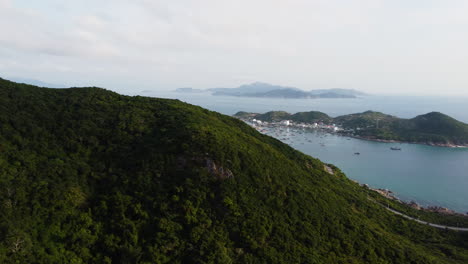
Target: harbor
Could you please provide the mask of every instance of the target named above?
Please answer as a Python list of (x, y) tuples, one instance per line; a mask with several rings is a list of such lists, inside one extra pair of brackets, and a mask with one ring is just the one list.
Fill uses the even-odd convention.
[(394, 142), (382, 142), (372, 141), (346, 136), (341, 133), (335, 132), (336, 128), (319, 125), (309, 125), (280, 122), (251, 122), (246, 122), (260, 132), (278, 139), (287, 144), (307, 154), (337, 166), (350, 178), (368, 186), (373, 189), (392, 190), (392, 196), (405, 203), (429, 210), (441, 212), (465, 214), (468, 210), (468, 195), (465, 190), (467, 185), (466, 173), (468, 166), (465, 162), (468, 158), (468, 152), (466, 148), (442, 148), (423, 145)]

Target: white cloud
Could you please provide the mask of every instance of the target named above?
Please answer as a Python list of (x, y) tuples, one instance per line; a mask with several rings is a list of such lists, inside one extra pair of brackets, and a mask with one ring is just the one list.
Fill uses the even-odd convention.
[(65, 83), (94, 83), (121, 89), (132, 82), (130, 89), (141, 90), (135, 86), (172, 88), (182, 86), (206, 87), (238, 85), (242, 82), (259, 80), (305, 88), (349, 87), (375, 92), (385, 92), (391, 89), (401, 92), (436, 92), (444, 85), (444, 91), (461, 92), (468, 84), (468, 77), (461, 73), (468, 65), (468, 36), (463, 34), (468, 24), (468, 3), (460, 0), (448, 1), (358, 0), (354, 1), (338, 0), (309, 1), (259, 0), (254, 1), (201, 0), (155, 1), (145, 0), (83, 1), (75, 2), (52, 0), (36, 2), (0, 0), (0, 69), (12, 75), (34, 78), (41, 78), (48, 82)]

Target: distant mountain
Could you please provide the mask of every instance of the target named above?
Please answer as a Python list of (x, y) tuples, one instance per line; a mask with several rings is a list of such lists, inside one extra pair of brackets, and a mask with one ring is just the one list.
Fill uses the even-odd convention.
[(299, 89), (292, 87), (283, 86), (275, 85), (270, 84), (261, 82), (254, 82), (256, 83), (242, 85), (236, 88), (212, 88), (207, 90), (211, 91), (215, 95), (226, 95), (239, 96), (258, 95), (272, 91), (277, 90), (281, 90), (285, 89), (292, 90), (299, 90)]
[(364, 95), (364, 93), (349, 89), (326, 89), (306, 91), (293, 87), (274, 85), (266, 83), (257, 82), (251, 84), (243, 85), (237, 88), (219, 88), (209, 89), (214, 95), (248, 97), (278, 98), (354, 98), (358, 95)]
[(269, 92), (251, 94), (245, 95), (240, 95), (243, 96), (257, 97), (274, 98), (317, 98), (317, 96), (316, 96), (304, 91), (290, 88), (285, 88), (283, 89), (279, 89), (268, 91)]
[[(242, 85), (236, 88), (213, 88), (201, 91), (207, 91), (216, 96), (228, 96), (249, 97), (272, 98), (308, 98), (312, 99), (317, 98), (355, 98), (358, 96), (362, 96), (367, 94), (356, 90), (336, 88), (330, 89), (325, 89), (306, 91), (293, 87), (275, 85), (259, 82), (254, 82), (256, 83)], [(180, 92), (191, 93), (195, 90), (199, 91), (198, 89), (184, 88), (176, 89), (176, 92)]]

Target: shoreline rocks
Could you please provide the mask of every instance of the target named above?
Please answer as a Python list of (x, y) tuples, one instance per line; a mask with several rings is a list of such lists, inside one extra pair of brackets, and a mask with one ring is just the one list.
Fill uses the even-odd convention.
[(417, 210), (432, 212), (448, 215), (455, 215), (468, 217), (468, 212), (465, 214), (458, 212), (455, 211), (445, 207), (438, 206), (432, 205), (426, 207), (420, 206), (417, 202), (413, 201), (404, 201), (395, 196), (393, 192), (387, 189), (377, 188), (378, 189), (371, 188), (366, 184), (362, 184), (360, 185), (378, 193), (388, 199), (394, 200), (411, 207)]

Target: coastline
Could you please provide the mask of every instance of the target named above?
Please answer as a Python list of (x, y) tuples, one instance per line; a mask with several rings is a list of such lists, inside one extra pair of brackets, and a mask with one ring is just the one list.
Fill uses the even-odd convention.
[(381, 139), (374, 136), (362, 136), (354, 134), (354, 129), (345, 128), (338, 126), (334, 124), (325, 123), (303, 123), (305, 122), (298, 123), (287, 120), (268, 122), (257, 120), (251, 116), (243, 116), (243, 117), (234, 115), (232, 116), (250, 124), (252, 121), (255, 127), (256, 121), (258, 126), (266, 126), (270, 125), (282, 127), (294, 127), (299, 128), (318, 129), (330, 134), (335, 134), (358, 139), (377, 142), (388, 143), (400, 143), (415, 144), (438, 147), (453, 148), (468, 148), (468, 142), (460, 145), (453, 143), (442, 143), (418, 141), (410, 141), (391, 139)]
[[(389, 140), (374, 138), (365, 137), (352, 135), (345, 134), (341, 134), (342, 136), (363, 140), (376, 142), (387, 143), (397, 143), (414, 144), (431, 146), (435, 147), (454, 148), (468, 148), (468, 144), (466, 145), (447, 144), (439, 143), (416, 142), (406, 141), (393, 140)], [(332, 133), (328, 132), (328, 133), (333, 134), (335, 133)], [(336, 133), (334, 134), (338, 134), (340, 133)]]
[[(319, 128), (305, 127), (298, 125), (284, 125), (279, 122), (271, 123), (252, 123), (252, 121), (239, 118), (250, 125), (258, 131), (263, 134), (265, 132), (264, 128), (277, 129), (283, 130), (288, 128), (301, 130), (306, 133), (313, 133), (313, 131), (319, 131), (326, 134), (362, 140), (369, 141), (384, 143), (397, 143), (414, 144), (432, 146), (444, 148), (465, 148), (468, 146), (462, 146), (446, 144), (431, 144), (419, 142), (407, 142), (395, 140), (387, 140), (363, 137), (358, 136), (345, 133), (341, 132), (334, 132), (329, 129), (325, 128)], [(462, 213), (464, 210), (455, 211), (448, 208), (442, 207), (436, 203), (425, 204), (422, 206), (413, 201), (409, 199), (404, 199), (400, 198), (391, 191), (385, 189), (381, 189), (381, 191), (388, 191), (391, 195), (383, 195), (387, 198), (397, 201), (402, 204), (413, 207), (417, 207), (421, 210), (435, 212), (457, 215), (460, 215), (467, 216)], [(379, 189), (375, 187), (370, 188), (368, 184), (363, 183), (353, 180), (360, 185), (368, 187), (368, 188), (378, 192)]]
[(362, 184), (358, 182), (357, 182), (360, 186), (376, 192), (387, 199), (393, 200), (410, 207), (414, 209), (422, 211), (438, 213), (448, 215), (455, 215), (459, 216), (468, 217), (468, 213), (457, 212), (457, 211), (448, 208), (435, 205), (429, 205), (425, 207), (412, 200), (408, 202), (408, 201), (403, 200), (396, 196), (395, 193), (390, 190), (386, 189), (378, 188), (373, 188), (371, 187), (367, 184)]

